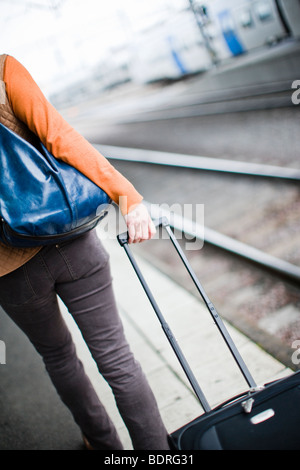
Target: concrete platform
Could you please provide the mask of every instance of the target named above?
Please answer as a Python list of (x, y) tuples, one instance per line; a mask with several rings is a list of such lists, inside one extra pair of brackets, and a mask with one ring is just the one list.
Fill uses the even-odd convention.
[[(106, 238), (104, 243), (110, 253), (112, 271), (116, 296), (128, 340), (136, 357), (140, 362), (152, 387), (168, 431), (171, 432), (204, 412), (203, 411), (190, 386), (163, 332), (152, 308), (134, 272), (124, 251), (115, 240)], [(178, 342), (191, 366), (211, 406), (215, 405), (238, 393), (247, 389), (247, 385), (226, 347), (202, 301), (183, 289), (144, 260), (136, 257), (147, 281)], [(287, 375), (292, 372), (265, 352), (241, 333), (226, 324), (230, 333), (256, 382), (260, 384), (281, 376)], [(117, 426), (126, 450), (132, 449), (128, 433), (119, 415), (109, 388), (100, 376), (75, 324), (62, 304), (62, 312), (72, 332), (80, 356), (93, 383), (107, 409)]]

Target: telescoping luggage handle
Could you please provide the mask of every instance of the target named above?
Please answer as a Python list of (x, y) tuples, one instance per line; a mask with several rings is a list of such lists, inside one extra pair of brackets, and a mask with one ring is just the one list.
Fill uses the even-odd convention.
[[(128, 245), (128, 233), (126, 232), (121, 234), (117, 237), (120, 245), (124, 248), (127, 255), (139, 279), (150, 302), (161, 324), (162, 328), (174, 351), (191, 385), (205, 412), (209, 412), (211, 409), (209, 404), (193, 373), (170, 328), (166, 322), (162, 313), (139, 267), (136, 262)], [(208, 297), (189, 263), (172, 230), (166, 217), (163, 217), (154, 222), (157, 227), (163, 226), (167, 232), (177, 252), (185, 266), (196, 287), (208, 309), (213, 319), (235, 360), (250, 388), (256, 388), (256, 384), (234, 343), (216, 309)]]

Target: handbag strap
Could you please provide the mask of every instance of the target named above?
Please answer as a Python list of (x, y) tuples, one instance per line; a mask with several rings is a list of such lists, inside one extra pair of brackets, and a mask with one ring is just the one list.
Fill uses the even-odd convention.
[(9, 101), (6, 91), (6, 87), (4, 81), (4, 68), (6, 59), (8, 55), (4, 54), (0, 56), (0, 123), (23, 138), (27, 141), (33, 145), (37, 145), (37, 138), (29, 129), (26, 124), (16, 117), (12, 108)]
[(7, 55), (5, 54), (1, 55), (0, 56), (0, 104), (4, 105), (7, 104), (7, 98), (5, 86), (4, 81), (4, 68), (5, 62)]
[(8, 54), (3, 54), (1, 55), (0, 56), (0, 80), (4, 81), (3, 80), (4, 72), (4, 66), (7, 55)]

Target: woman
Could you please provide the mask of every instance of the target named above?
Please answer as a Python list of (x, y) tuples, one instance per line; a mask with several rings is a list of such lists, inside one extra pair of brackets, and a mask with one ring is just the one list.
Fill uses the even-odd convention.
[[(57, 302), (57, 295), (62, 299), (78, 325), (100, 372), (112, 388), (118, 408), (131, 436), (134, 449), (168, 449), (167, 432), (161, 419), (155, 399), (140, 366), (135, 360), (125, 339), (122, 325), (118, 314), (112, 289), (108, 256), (96, 234), (92, 231), (70, 242), (45, 247), (22, 249), (0, 245), (0, 304), (13, 321), (22, 329), (42, 357), (50, 377), (62, 400), (70, 410), (81, 429), (87, 448), (114, 450), (122, 449), (122, 444), (115, 428), (94, 390), (76, 354), (70, 333), (63, 320)], [(75, 167), (103, 189), (118, 204), (127, 224), (130, 243), (140, 242), (153, 236), (155, 229), (140, 195), (128, 180), (123, 176), (77, 132), (70, 127), (46, 99), (26, 69), (13, 57), (4, 54), (0, 58), (0, 77), (2, 81), (0, 89), (0, 122), (31, 143), (38, 137), (53, 155)]]

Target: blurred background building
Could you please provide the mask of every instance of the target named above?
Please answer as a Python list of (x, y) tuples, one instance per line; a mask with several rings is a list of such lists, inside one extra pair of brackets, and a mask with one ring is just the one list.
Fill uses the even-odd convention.
[(238, 56), (249, 53), (260, 48), (271, 48), (283, 41), (300, 38), (300, 2), (296, 0), (170, 0), (153, 0), (149, 2), (134, 0), (109, 2), (105, 0), (0, 0), (0, 26), (1, 50), (18, 58), (30, 71), (45, 93), (54, 98), (67, 98), (67, 94), (79, 93), (84, 94), (103, 90), (130, 81), (140, 84), (177, 79), (194, 74), (198, 74)]

